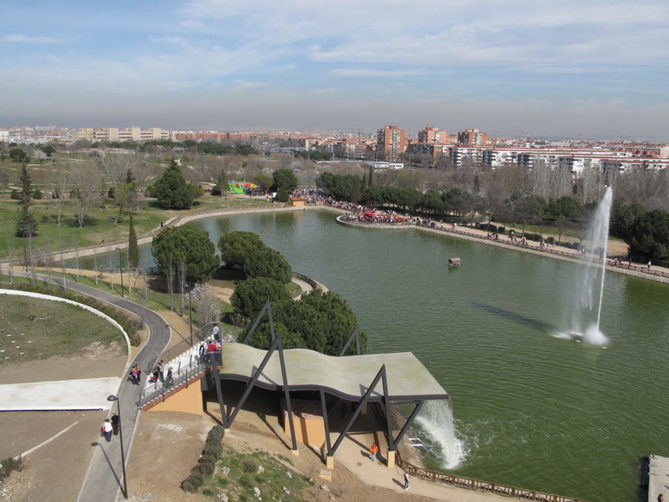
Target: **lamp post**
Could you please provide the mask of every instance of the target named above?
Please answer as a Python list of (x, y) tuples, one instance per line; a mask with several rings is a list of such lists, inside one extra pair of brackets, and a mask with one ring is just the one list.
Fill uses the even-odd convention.
[(127, 500), (128, 498), (127, 482), (125, 464), (125, 458), (123, 440), (123, 432), (121, 416), (121, 410), (120, 401), (118, 397), (114, 395), (108, 395), (107, 401), (113, 402), (116, 401), (119, 418), (119, 430), (121, 451), (122, 469), (123, 484), (122, 491), (125, 499)]

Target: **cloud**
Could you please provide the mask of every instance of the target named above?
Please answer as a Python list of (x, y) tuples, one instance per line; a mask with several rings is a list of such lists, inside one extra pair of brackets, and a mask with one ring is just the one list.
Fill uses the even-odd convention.
[(7, 35), (2, 38), (3, 42), (14, 43), (37, 44), (61, 44), (66, 43), (70, 40), (65, 38), (60, 38), (48, 36), (35, 36), (20, 34), (10, 34), (12, 35)]
[(424, 69), (411, 69), (389, 70), (365, 69), (337, 68), (330, 71), (334, 75), (346, 77), (400, 77), (424, 75), (431, 73)]

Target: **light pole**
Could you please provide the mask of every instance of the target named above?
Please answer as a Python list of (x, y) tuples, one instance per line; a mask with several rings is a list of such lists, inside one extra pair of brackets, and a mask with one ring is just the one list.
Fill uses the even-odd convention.
[(122, 491), (125, 499), (127, 500), (128, 498), (127, 482), (125, 464), (125, 458), (123, 440), (123, 432), (121, 414), (121, 410), (120, 401), (118, 397), (114, 395), (109, 395), (106, 401), (114, 402), (116, 400), (119, 419), (119, 430), (121, 451), (122, 469), (123, 484)]

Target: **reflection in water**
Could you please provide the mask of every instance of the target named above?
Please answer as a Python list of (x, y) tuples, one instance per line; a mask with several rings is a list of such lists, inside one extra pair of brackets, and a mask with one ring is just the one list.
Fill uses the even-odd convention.
[(474, 302), (473, 304), (477, 307), (490, 313), (503, 318), (532, 328), (543, 332), (552, 331), (556, 329), (555, 327), (548, 323), (534, 319), (491, 305)]

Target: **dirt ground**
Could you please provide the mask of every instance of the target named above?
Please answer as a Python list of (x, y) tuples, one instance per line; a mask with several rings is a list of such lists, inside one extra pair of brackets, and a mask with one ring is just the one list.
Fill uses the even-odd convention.
[[(240, 412), (231, 428), (226, 433), (223, 444), (239, 452), (251, 452), (257, 449), (289, 457), (296, 471), (314, 480), (314, 485), (305, 489), (301, 494), (304, 500), (322, 502), (336, 500), (344, 502), (397, 502), (409, 500), (422, 501), (434, 500), (460, 502), (485, 502), (512, 501), (516, 499), (462, 489), (415, 479), (409, 492), (402, 491), (403, 472), (397, 467), (390, 469), (380, 462), (374, 464), (367, 458), (366, 449), (374, 436), (364, 432), (356, 432), (344, 441), (336, 455), (332, 481), (320, 479), (319, 474), (325, 467), (319, 452), (299, 444), (299, 456), (292, 456), (288, 449), (289, 437), (284, 434), (276, 416), (256, 412), (259, 406), (255, 403)], [(220, 413), (218, 405), (210, 400), (207, 413), (201, 416), (174, 412), (141, 412), (128, 466), (130, 500), (136, 502), (151, 500), (158, 502), (182, 501), (189, 502), (215, 500), (200, 494), (192, 494), (182, 491), (179, 485), (196, 463), (210, 427), (216, 424)], [(385, 447), (380, 440), (383, 452)]]
[[(76, 499), (93, 452), (91, 442), (96, 441), (100, 425), (107, 414), (103, 411), (84, 411), (0, 412), (0, 458), (19, 455), (42, 443), (77, 422), (71, 429), (26, 457), (24, 470), (12, 474), (0, 487), (0, 501), (22, 502), (43, 501), (72, 501)], [(69, 358), (61, 357), (42, 360), (0, 364), (0, 381), (4, 384), (79, 378), (91, 378), (121, 375), (128, 359), (119, 346), (103, 347), (96, 342)]]
[(78, 378), (94, 378), (121, 375), (126, 364), (127, 358), (118, 345), (110, 347), (100, 346), (97, 342), (90, 345), (72, 357), (56, 357), (43, 360), (6, 363), (0, 364), (0, 383), (5, 384), (55, 380), (64, 380)]

